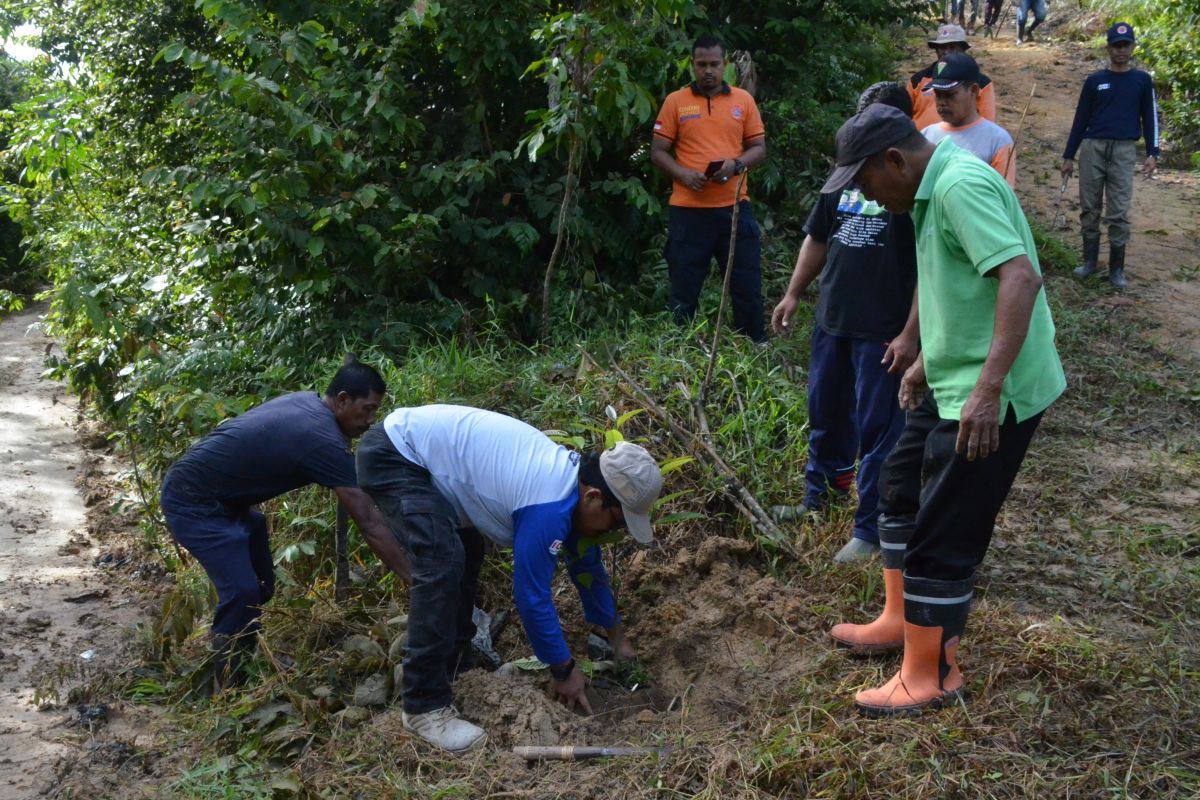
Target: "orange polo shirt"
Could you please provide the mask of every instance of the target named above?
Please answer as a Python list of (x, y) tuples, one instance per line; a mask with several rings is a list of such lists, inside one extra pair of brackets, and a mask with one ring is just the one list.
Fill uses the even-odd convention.
[[(942, 122), (941, 118), (937, 111), (934, 91), (932, 87), (933, 70), (936, 61), (928, 67), (913, 74), (907, 85), (908, 92), (913, 106), (913, 121), (919, 131), (927, 127)], [(989, 77), (981, 73), (979, 82), (980, 90), (976, 105), (978, 113), (984, 118), (992, 122), (996, 122), (996, 113), (994, 85)]]
[[(744, 152), (747, 143), (766, 136), (762, 120), (753, 97), (747, 91), (724, 84), (718, 93), (710, 99), (693, 84), (668, 95), (659, 111), (653, 130), (654, 135), (671, 143), (674, 149), (674, 158), (682, 166), (704, 173), (710, 161), (738, 158)], [(734, 195), (741, 176), (736, 176), (724, 183), (710, 181), (699, 193), (674, 180), (669, 204), (675, 206), (709, 208), (734, 206)], [(743, 183), (740, 200), (748, 200), (747, 182)]]

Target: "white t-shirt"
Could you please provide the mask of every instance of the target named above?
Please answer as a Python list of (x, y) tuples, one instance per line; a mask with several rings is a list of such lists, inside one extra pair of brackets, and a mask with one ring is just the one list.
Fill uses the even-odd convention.
[(515, 513), (525, 508), (562, 501), (577, 490), (579, 454), (553, 442), (539, 430), (523, 422), (495, 412), (461, 406), (438, 404), (395, 410), (384, 419), (384, 430), (397, 451), (405, 458), (430, 472), (433, 485), (454, 508), (463, 526), (472, 525), (502, 547), (513, 546)]

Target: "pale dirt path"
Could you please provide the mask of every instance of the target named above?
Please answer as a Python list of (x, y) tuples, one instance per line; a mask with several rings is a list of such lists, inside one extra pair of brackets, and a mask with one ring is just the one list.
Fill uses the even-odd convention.
[[(41, 795), (55, 784), (55, 764), (92, 739), (65, 695), (57, 699), (57, 710), (40, 711), (32, 704), (37, 687), (60, 689), (87, 684), (88, 678), (118, 658), (119, 644), (129, 641), (129, 626), (137, 616), (137, 607), (108, 585), (92, 562), (99, 551), (88, 535), (85, 502), (76, 486), (76, 476), (85, 469), (85, 458), (75, 430), (76, 404), (61, 384), (41, 379), (44, 356), (52, 345), (36, 325), (44, 308), (38, 307), (0, 322), (0, 797), (10, 800)], [(90, 649), (98, 655), (89, 661), (79, 656)]]
[[(1017, 192), (1028, 215), (1052, 229), (1061, 185), (1059, 166), (1084, 77), (1107, 64), (1102, 54), (1072, 42), (1043, 41), (1017, 48), (1010, 25), (996, 40), (973, 36), (971, 52), (995, 83), (999, 123), (1015, 136), (1034, 81), (1037, 85), (1019, 141)], [(1157, 343), (1176, 354), (1200, 360), (1200, 194), (1195, 173), (1161, 168), (1154, 179), (1136, 178), (1132, 210), (1132, 239), (1127, 250), (1127, 272), (1131, 284), (1119, 300), (1104, 281), (1093, 279), (1097, 305), (1108, 310), (1127, 301), (1161, 325), (1152, 334)], [(1071, 179), (1061, 205), (1067, 217), (1067, 228), (1059, 232), (1074, 250), (1080, 246), (1078, 180)], [(1101, 248), (1102, 270), (1107, 262), (1107, 244)]]

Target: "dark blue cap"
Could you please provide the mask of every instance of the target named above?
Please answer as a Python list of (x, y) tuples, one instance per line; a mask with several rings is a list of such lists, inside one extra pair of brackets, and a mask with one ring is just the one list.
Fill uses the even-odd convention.
[(1135, 39), (1133, 29), (1131, 25), (1125, 22), (1116, 22), (1107, 30), (1107, 43), (1112, 44), (1122, 42), (1134, 43)]
[(979, 66), (973, 57), (965, 53), (950, 53), (934, 64), (933, 69), (932, 88), (936, 90), (951, 90), (961, 84), (978, 84), (981, 77)]

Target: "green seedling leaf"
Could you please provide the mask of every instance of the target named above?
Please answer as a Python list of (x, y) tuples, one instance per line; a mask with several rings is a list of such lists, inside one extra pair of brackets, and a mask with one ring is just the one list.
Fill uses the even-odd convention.
[(549, 665), (542, 662), (535, 657), (530, 657), (523, 659), (519, 659), (511, 662), (515, 668), (524, 671), (540, 671), (548, 669)]
[(691, 456), (682, 456), (670, 459), (664, 462), (660, 466), (660, 472), (664, 477), (669, 474), (678, 470), (689, 463), (693, 462), (695, 458)]

